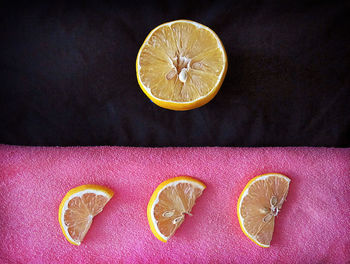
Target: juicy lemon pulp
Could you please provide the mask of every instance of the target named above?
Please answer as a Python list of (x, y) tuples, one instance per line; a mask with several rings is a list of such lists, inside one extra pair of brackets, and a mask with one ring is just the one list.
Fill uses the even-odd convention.
[[(141, 87), (151, 100), (163, 107), (178, 110), (185, 110), (186, 104), (193, 103), (193, 105), (187, 105), (187, 109), (200, 106), (213, 98), (220, 87), (227, 69), (227, 63), (226, 54), (224, 48), (216, 34), (208, 28), (195, 22), (184, 20), (180, 20), (161, 25), (152, 31), (146, 39), (139, 52), (137, 60), (137, 75)], [(165, 103), (170, 102), (177, 104), (186, 103), (184, 105), (176, 107)]]
[(154, 208), (154, 216), (158, 224), (159, 231), (166, 237), (171, 237), (175, 232), (177, 228), (181, 225), (185, 218), (185, 214), (190, 215), (191, 210), (195, 203), (196, 198), (199, 197), (202, 192), (199, 188), (193, 188), (193, 186), (187, 183), (180, 183), (175, 186), (165, 188), (159, 196), (159, 203), (156, 204)]
[(72, 239), (76, 241), (82, 241), (90, 227), (93, 217), (100, 213), (108, 201), (108, 198), (104, 196), (91, 193), (87, 193), (79, 197), (75, 197), (69, 201), (67, 210), (65, 211), (64, 218), (64, 223), (68, 228), (68, 232)]

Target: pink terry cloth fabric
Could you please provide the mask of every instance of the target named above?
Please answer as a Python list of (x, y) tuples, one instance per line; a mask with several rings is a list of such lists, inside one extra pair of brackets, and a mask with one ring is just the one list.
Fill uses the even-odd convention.
[[(350, 263), (350, 149), (314, 148), (153, 148), (105, 147), (21, 147), (0, 145), (0, 263)], [(289, 194), (277, 218), (271, 247), (266, 249), (258, 247), (244, 235), (240, 228), (236, 213), (237, 200), (246, 183), (255, 176), (269, 172), (280, 172), (291, 178)], [(151, 232), (147, 220), (146, 210), (149, 199), (158, 184), (167, 179), (178, 175), (188, 175), (200, 179), (208, 186), (193, 208), (193, 216), (188, 216), (173, 238), (166, 243), (158, 241)], [(61, 231), (58, 220), (58, 208), (62, 198), (73, 187), (90, 183), (108, 186), (115, 191), (115, 195), (106, 206), (103, 212), (96, 217), (81, 246), (74, 246), (67, 242)]]

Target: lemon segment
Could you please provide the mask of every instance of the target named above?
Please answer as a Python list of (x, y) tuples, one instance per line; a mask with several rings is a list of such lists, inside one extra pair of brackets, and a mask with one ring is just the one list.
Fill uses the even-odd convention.
[(191, 215), (191, 211), (197, 198), (201, 195), (206, 186), (200, 181), (188, 176), (180, 176), (165, 181), (160, 184), (153, 193), (148, 204), (147, 213), (148, 221), (152, 232), (161, 242), (167, 242), (171, 236), (173, 236), (175, 232), (180, 226), (184, 220), (186, 215)]
[(261, 247), (269, 247), (271, 242), (274, 230), (274, 224), (275, 218), (281, 210), (282, 206), (286, 199), (289, 189), (290, 179), (284, 175), (277, 173), (270, 173), (268, 174), (260, 175), (249, 181), (243, 190), (237, 202), (237, 214), (240, 226), (244, 234), (252, 241)]
[(83, 185), (72, 189), (65, 195), (59, 207), (58, 219), (63, 233), (67, 240), (74, 245), (80, 245), (92, 223), (93, 217), (100, 213), (109, 200), (113, 197), (114, 193), (112, 190), (106, 187), (97, 185)]
[(150, 32), (140, 49), (137, 56), (136, 65), (137, 78), (140, 86), (144, 93), (156, 104), (162, 107), (173, 110), (188, 110), (196, 108), (205, 104), (211, 100), (217, 93), (225, 77), (227, 69), (227, 58), (225, 50), (222, 43), (217, 35), (209, 28), (196, 22), (185, 20), (177, 20), (160, 25)]

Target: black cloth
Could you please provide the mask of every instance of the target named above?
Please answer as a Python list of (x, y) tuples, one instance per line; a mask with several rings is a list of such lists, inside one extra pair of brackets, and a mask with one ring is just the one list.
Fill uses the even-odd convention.
[[(0, 144), (63, 146), (84, 145), (155, 146), (321, 146), (350, 147), (350, 76), (349, 71), (350, 45), (349, 38), (350, 14), (348, 1), (241, 1), (165, 1), (137, 3), (126, 1), (122, 4), (109, 2), (91, 4), (66, 2), (41, 4), (29, 2), (19, 5), (1, 3), (0, 20), (1, 38), (0, 63)], [(178, 19), (190, 19), (208, 26), (216, 32), (225, 46), (228, 57), (228, 71), (224, 82), (217, 96), (205, 106), (191, 111), (179, 112), (163, 109), (155, 105), (143, 94), (137, 82), (135, 70), (135, 62), (138, 50), (149, 32), (159, 24)]]

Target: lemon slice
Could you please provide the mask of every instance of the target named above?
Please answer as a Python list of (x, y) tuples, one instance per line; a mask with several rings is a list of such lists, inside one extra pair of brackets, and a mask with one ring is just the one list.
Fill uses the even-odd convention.
[(93, 217), (100, 213), (104, 207), (114, 194), (113, 191), (105, 187), (97, 185), (83, 185), (72, 189), (66, 194), (61, 203), (59, 209), (59, 222), (64, 235), (69, 242), (75, 245), (80, 245), (88, 231), (92, 223)]
[(147, 210), (148, 221), (152, 232), (160, 241), (165, 242), (173, 235), (185, 219), (185, 214), (191, 215), (191, 211), (197, 198), (201, 195), (206, 186), (201, 182), (193, 178), (186, 176), (181, 176), (170, 179), (163, 182), (156, 188), (150, 199)]
[(156, 104), (161, 107), (173, 110), (190, 110), (201, 106), (209, 102), (217, 93), (220, 88), (225, 76), (227, 69), (227, 57), (223, 44), (213, 30), (199, 23), (187, 20), (177, 20), (160, 25), (152, 30), (145, 40), (138, 53), (136, 63), (136, 71), (139, 84), (145, 94)]
[(237, 212), (240, 225), (242, 230), (246, 236), (259, 246), (264, 247), (269, 247), (271, 242), (274, 230), (274, 224), (275, 218), (281, 210), (282, 206), (286, 199), (289, 187), (290, 179), (282, 174), (275, 173), (271, 173), (258, 176), (249, 181), (240, 195), (237, 205)]

